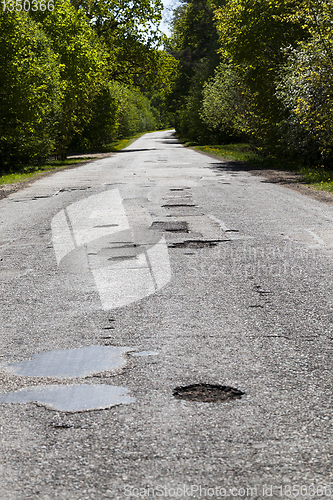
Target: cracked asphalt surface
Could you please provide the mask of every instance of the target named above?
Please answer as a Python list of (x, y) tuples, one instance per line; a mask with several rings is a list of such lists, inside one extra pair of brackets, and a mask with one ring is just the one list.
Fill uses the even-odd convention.
[[(229, 163), (183, 148), (169, 131), (146, 134), (119, 154), (45, 177), (0, 201), (0, 227), (1, 351), (0, 356), (1, 396), (25, 388), (78, 384), (103, 384), (126, 388), (134, 403), (78, 412), (57, 411), (40, 402), (0, 403), (0, 498), (6, 500), (73, 500), (143, 498), (332, 498), (332, 293), (333, 207), (234, 168)], [(6, 366), (27, 360), (42, 352), (106, 345), (134, 351), (123, 353), (126, 363), (121, 369), (68, 378), (17, 375)], [(96, 217), (95, 230), (112, 234), (111, 248), (96, 244), (92, 261), (84, 257), (91, 243), (73, 250), (60, 260), (62, 238), (55, 239), (50, 224), (59, 213), (69, 214), (69, 207), (83, 207), (86, 200), (103, 200), (106, 195), (115, 224), (107, 223), (108, 212), (101, 204), (87, 212), (87, 222)], [(240, 399), (214, 403), (179, 400), (172, 395), (175, 388), (200, 383), (229, 386), (244, 393)], [(107, 289), (99, 280), (112, 269), (123, 279)], [(72, 220), (72, 238), (89, 237), (90, 225), (76, 229)], [(168, 250), (156, 266), (148, 254), (152, 248)], [(117, 241), (116, 224), (128, 227)], [(150, 273), (155, 287), (147, 285)], [(125, 306), (112, 307), (123, 299)]]

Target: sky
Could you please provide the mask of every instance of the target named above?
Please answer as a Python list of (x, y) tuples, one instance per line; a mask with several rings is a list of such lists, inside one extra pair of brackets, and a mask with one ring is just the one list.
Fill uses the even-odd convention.
[(170, 18), (172, 9), (176, 7), (179, 3), (178, 0), (162, 0), (164, 5), (163, 20), (163, 21), (160, 26), (162, 31), (168, 35), (170, 35), (170, 32), (168, 26), (168, 19)]

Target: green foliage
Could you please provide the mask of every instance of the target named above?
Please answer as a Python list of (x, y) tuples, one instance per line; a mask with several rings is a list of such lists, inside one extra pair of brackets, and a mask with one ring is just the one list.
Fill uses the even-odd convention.
[[(333, 8), (330, 2), (319, 0), (304, 0), (300, 2), (289, 0), (229, 0), (216, 11), (217, 26), (220, 34), (221, 53), (229, 62), (232, 68), (239, 76), (244, 98), (240, 113), (236, 113), (231, 120), (236, 126), (243, 117), (244, 130), (262, 146), (264, 151), (291, 157), (302, 156), (312, 162), (328, 160), (332, 157), (332, 87), (333, 36), (332, 30)], [(229, 96), (237, 96), (236, 81), (234, 87), (228, 76), (222, 86), (215, 77), (215, 83), (209, 83), (203, 107), (203, 116), (210, 126), (218, 124), (218, 111), (221, 100), (228, 102), (225, 98), (227, 80), (232, 85), (228, 87)]]
[(240, 137), (247, 128), (245, 112), (246, 104), (246, 93), (240, 77), (232, 66), (222, 63), (217, 68), (213, 77), (204, 84), (202, 106), (200, 116), (209, 129), (219, 136), (220, 140), (232, 137)]
[(276, 96), (276, 79), (282, 66), (285, 62), (285, 54), (282, 47), (295, 46), (301, 40), (308, 36), (307, 30), (297, 19), (290, 16), (294, 11), (296, 2), (285, 0), (228, 0), (224, 6), (216, 11), (217, 26), (220, 34), (221, 53), (242, 77), (243, 84), (249, 89), (247, 113), (248, 133), (254, 135), (270, 148), (275, 148), (279, 141), (279, 129), (276, 125), (284, 118), (284, 110), (281, 106)]
[(133, 135), (138, 132), (153, 130), (157, 127), (157, 121), (151, 108), (149, 100), (136, 89), (127, 89), (123, 88), (122, 107), (119, 116), (119, 137), (127, 137)]
[(333, 86), (333, 8), (331, 3), (323, 1), (308, 0), (301, 3), (297, 11), (297, 15), (307, 27), (310, 34), (309, 38), (300, 42), (295, 49), (287, 49), (288, 59), (281, 73), (276, 92), (277, 97), (288, 112), (287, 118), (283, 124), (285, 127), (284, 142), (292, 153), (305, 157), (314, 164), (333, 164), (333, 158)]
[(332, 66), (321, 49), (309, 44), (304, 48), (289, 50), (289, 57), (285, 66), (281, 71), (280, 79), (277, 84), (276, 95), (288, 113), (286, 117), (280, 124), (282, 143), (285, 150), (291, 156), (303, 157), (314, 164), (332, 160), (332, 147), (333, 127), (332, 108), (333, 104), (332, 83)]
[(248, 76), (265, 77), (269, 71), (274, 71), (283, 60), (283, 55), (280, 50), (283, 46), (290, 45), (307, 36), (307, 30), (294, 14), (297, 2), (287, 0), (228, 0), (223, 6), (217, 9), (215, 15), (220, 38), (220, 52), (230, 61), (253, 70)]
[(168, 95), (164, 92), (159, 91), (155, 91), (155, 92), (148, 96), (150, 101), (151, 107), (155, 117), (156, 121), (156, 128), (160, 130), (165, 129), (169, 129), (174, 127), (174, 114), (169, 110), (168, 105)]
[[(156, 26), (161, 16), (162, 0), (135, 0), (128, 2), (124, 0), (81, 0), (56, 0), (54, 11), (0, 12), (0, 168), (7, 170), (18, 164), (31, 164), (53, 154), (65, 159), (69, 147), (82, 149), (103, 147), (121, 136), (128, 136), (138, 132), (153, 129), (166, 123), (168, 114), (165, 109), (166, 96), (171, 91), (171, 76), (176, 72), (177, 62), (173, 56), (158, 48), (164, 38)], [(144, 93), (148, 88), (155, 97), (156, 109)]]
[(156, 49), (163, 39), (162, 35), (157, 26), (161, 19), (161, 14), (163, 7), (161, 0), (94, 0), (73, 0), (73, 5), (80, 11), (84, 11), (89, 20), (90, 24), (108, 49), (109, 53), (108, 63), (109, 77), (113, 80), (126, 84), (139, 84), (143, 86), (152, 86), (155, 82), (159, 64), (159, 55)]
[[(215, 25), (210, 16), (214, 8), (208, 0), (186, 0), (175, 10), (172, 36), (169, 42), (169, 49), (179, 61), (179, 68), (175, 77), (172, 98), (176, 115), (176, 128), (180, 135), (196, 142), (214, 144), (229, 139), (245, 139), (265, 157), (265, 161), (282, 158), (289, 162), (300, 160), (313, 166), (324, 165), (327, 179), (332, 170), (333, 160), (333, 2), (325, 0), (226, 0), (215, 7), (215, 20), (220, 39), (217, 44)], [(213, 76), (212, 68), (216, 67), (216, 49), (222, 59)], [(313, 170), (312, 177), (318, 177), (318, 170)], [(320, 183), (326, 183), (325, 179), (321, 178)]]
[(172, 25), (172, 34), (167, 45), (169, 51), (179, 62), (174, 78), (172, 92), (169, 99), (171, 111), (175, 112), (175, 125), (180, 134), (190, 139), (204, 141), (212, 134), (203, 121), (200, 112), (201, 104), (203, 97), (202, 93), (204, 84), (213, 73), (220, 59), (217, 53), (218, 47), (218, 34), (213, 21), (214, 11), (214, 4), (209, 0), (188, 0), (175, 9)]
[(112, 142), (118, 137), (119, 121), (119, 116), (122, 104), (121, 96), (122, 94), (121, 89), (117, 83), (106, 82), (100, 90), (94, 97), (91, 103), (91, 118), (82, 131), (75, 136), (71, 142), (70, 149), (75, 150), (86, 150), (102, 148), (107, 144)]
[(58, 57), (53, 51), (47, 38), (38, 25), (25, 13), (15, 12), (11, 13), (0, 10), (0, 107), (1, 111), (0, 126), (0, 167), (7, 170), (15, 164), (33, 162), (44, 158), (51, 152), (55, 142), (54, 137), (56, 125), (59, 119), (62, 100), (63, 87), (60, 78)]
[(184, 96), (182, 105), (179, 108), (176, 113), (176, 129), (180, 134), (189, 139), (204, 143), (209, 135), (208, 127), (206, 127), (199, 113), (202, 100), (202, 90), (205, 79), (200, 77), (200, 73), (198, 72), (197, 76), (192, 78), (192, 85), (187, 94)]
[(91, 120), (82, 131), (73, 140), (70, 146), (71, 150), (80, 150), (84, 151), (94, 149), (103, 149), (109, 144), (114, 142), (118, 138), (128, 137), (133, 136), (138, 133), (155, 129), (159, 127), (158, 113), (151, 105), (150, 100), (141, 93), (138, 89), (131, 87), (127, 87), (116, 82), (108, 83), (105, 85), (101, 91), (95, 98), (92, 103), (92, 116)]
[(69, 145), (74, 135), (79, 133), (83, 130), (85, 123), (90, 121), (92, 115), (91, 102), (101, 89), (106, 77), (106, 53), (93, 30), (89, 25), (83, 12), (75, 10), (68, 0), (57, 0), (54, 11), (37, 11), (33, 16), (42, 24), (43, 28), (49, 39), (55, 53), (59, 54), (61, 77), (64, 88), (64, 95), (61, 118), (58, 125), (57, 154), (65, 156)]

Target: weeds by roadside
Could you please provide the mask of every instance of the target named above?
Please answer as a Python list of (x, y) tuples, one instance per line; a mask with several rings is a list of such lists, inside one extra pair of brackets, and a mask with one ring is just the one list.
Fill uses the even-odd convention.
[(311, 185), (318, 190), (322, 190), (326, 191), (333, 192), (333, 171), (328, 170), (322, 165), (311, 168), (301, 168), (300, 172), (303, 178), (306, 183)]

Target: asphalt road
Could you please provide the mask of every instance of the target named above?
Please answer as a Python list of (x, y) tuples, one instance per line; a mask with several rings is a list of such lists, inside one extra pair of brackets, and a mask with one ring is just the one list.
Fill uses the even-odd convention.
[[(143, 498), (332, 498), (332, 292), (333, 208), (240, 170), (230, 162), (219, 161), (180, 146), (169, 131), (147, 134), (116, 155), (43, 178), (0, 201), (0, 286), (1, 290), (0, 411), (0, 498), (4, 500), (50, 499), (73, 500)], [(222, 402), (203, 402), (176, 398), (174, 388), (203, 384), (232, 387), (240, 397)]]

